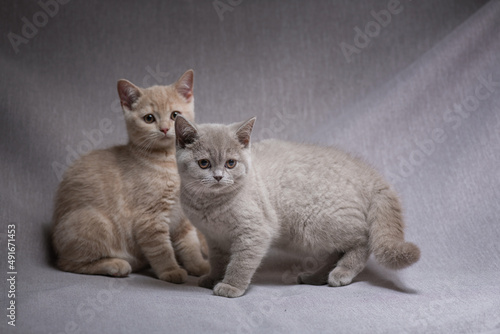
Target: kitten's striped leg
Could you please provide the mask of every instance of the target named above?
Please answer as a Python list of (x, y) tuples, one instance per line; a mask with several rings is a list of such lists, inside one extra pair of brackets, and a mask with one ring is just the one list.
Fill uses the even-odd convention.
[(189, 274), (196, 276), (200, 276), (208, 273), (210, 267), (207, 261), (203, 257), (200, 242), (196, 231), (187, 219), (183, 219), (179, 228), (172, 235), (172, 241), (176, 254), (179, 259), (179, 261)]
[(170, 238), (169, 228), (168, 224), (160, 220), (154, 221), (149, 221), (145, 220), (136, 224), (136, 238), (137, 242), (141, 248), (143, 253), (159, 279), (174, 283), (184, 283), (187, 278), (187, 272), (179, 266), (176, 260), (174, 250)]
[(116, 277), (126, 277), (131, 273), (132, 269), (129, 263), (125, 260), (117, 258), (105, 258), (92, 262), (85, 263), (66, 260), (64, 258), (60, 258), (58, 262), (58, 266), (63, 270), (78, 273), (85, 274), (102, 275), (106, 275)]

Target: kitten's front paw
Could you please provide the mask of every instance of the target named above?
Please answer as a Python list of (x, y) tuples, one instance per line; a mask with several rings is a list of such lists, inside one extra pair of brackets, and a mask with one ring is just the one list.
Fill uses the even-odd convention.
[(220, 282), (215, 286), (213, 290), (215, 295), (224, 297), (233, 298), (242, 296), (245, 292), (245, 290), (237, 288), (228, 284)]
[(200, 262), (195, 265), (191, 266), (186, 266), (186, 270), (187, 269), (189, 274), (195, 276), (201, 276), (208, 273), (210, 270), (210, 266), (207, 260), (202, 262)]
[(178, 284), (183, 283), (187, 280), (187, 271), (181, 268), (180, 268), (169, 271), (167, 271), (159, 275), (158, 276), (159, 279), (169, 282)]
[(211, 289), (215, 286), (216, 282), (216, 280), (208, 275), (201, 276), (198, 282), (198, 286), (206, 288)]

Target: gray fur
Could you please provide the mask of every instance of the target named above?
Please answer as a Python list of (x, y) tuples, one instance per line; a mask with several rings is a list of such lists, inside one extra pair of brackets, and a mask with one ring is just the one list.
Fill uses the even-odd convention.
[[(329, 253), (328, 259), (316, 273), (301, 273), (298, 278), (298, 283), (339, 285), (348, 285), (364, 267), (371, 251), (381, 264), (394, 269), (403, 268), (416, 262), (420, 255), (419, 247), (404, 241), (404, 228), (399, 201), (395, 193), (377, 172), (362, 161), (334, 148), (292, 143), (276, 140), (267, 140), (250, 146), (250, 134), (256, 118), (232, 125), (210, 124), (194, 125), (182, 117), (176, 119), (177, 149), (176, 155), (181, 182), (181, 203), (188, 218), (207, 238), (211, 271), (200, 279), (199, 285), (213, 289), (216, 296), (237, 297), (243, 295), (262, 259), (272, 246), (314, 255)], [(197, 162), (208, 158), (211, 168), (202, 169)], [(230, 158), (238, 162), (232, 170), (224, 166)], [(219, 182), (214, 176), (222, 176)]]

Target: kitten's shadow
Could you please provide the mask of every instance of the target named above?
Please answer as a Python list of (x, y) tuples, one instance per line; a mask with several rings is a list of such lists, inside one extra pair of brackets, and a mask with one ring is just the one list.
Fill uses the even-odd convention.
[[(302, 259), (297, 257), (288, 255), (280, 252), (276, 252), (265, 260), (262, 266), (255, 275), (253, 282), (260, 285), (295, 285), (298, 272), (301, 267)], [(399, 278), (396, 272), (383, 268), (372, 260), (370, 260), (364, 270), (354, 279), (352, 284), (359, 282), (365, 282), (371, 285), (384, 288), (398, 292), (409, 294), (415, 294), (419, 292), (406, 286)], [(57, 270), (56, 263), (56, 255), (52, 246), (51, 235), (51, 222), (41, 224), (42, 234), (45, 240), (46, 251), (45, 261), (51, 267)], [(151, 278), (154, 280), (140, 280), (142, 284), (148, 284), (153, 287), (169, 285), (169, 283), (158, 280), (151, 268), (147, 268), (138, 272), (132, 274), (135, 278), (144, 277)], [(192, 286), (197, 286), (198, 277), (189, 276), (188, 280), (185, 284)], [(174, 284), (171, 287), (175, 289), (182, 286)]]
[(192, 276), (188, 276), (186, 282), (179, 284), (172, 283), (161, 280), (156, 276), (151, 268), (147, 268), (137, 272), (131, 273), (128, 277), (124, 278), (130, 285), (142, 289), (152, 290), (159, 291), (159, 290), (164, 291), (164, 290), (173, 291), (181, 293), (194, 294), (202, 292), (208, 294), (212, 294), (212, 290), (204, 288), (198, 286), (198, 281), (199, 277)]
[(41, 224), (42, 234), (45, 241), (45, 260), (48, 265), (53, 268), (57, 269), (56, 262), (56, 254), (52, 244), (52, 233), (51, 231), (52, 227), (52, 223), (50, 222), (46, 222)]
[[(301, 259), (276, 254), (266, 260), (255, 276), (254, 283), (262, 285), (295, 285), (298, 272), (305, 271), (301, 269)], [(355, 278), (351, 284), (355, 284), (358, 282), (365, 282), (373, 286), (379, 287), (407, 294), (418, 294), (417, 290), (407, 287), (399, 278), (397, 272), (392, 271), (384, 268), (370, 258), (364, 270), (359, 274)]]
[(417, 290), (407, 287), (401, 280), (397, 274), (397, 272), (387, 270), (389, 269), (382, 268), (377, 264), (371, 261), (365, 268), (353, 281), (353, 283), (360, 282), (365, 282), (371, 285), (388, 289), (398, 292), (409, 294), (416, 294), (419, 292)]

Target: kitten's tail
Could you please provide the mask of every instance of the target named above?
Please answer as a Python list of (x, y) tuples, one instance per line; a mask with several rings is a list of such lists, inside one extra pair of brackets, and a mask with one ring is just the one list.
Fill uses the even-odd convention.
[(409, 266), (418, 261), (420, 257), (420, 250), (415, 244), (404, 241), (404, 226), (400, 204), (396, 195), (392, 190), (385, 188), (377, 193), (374, 197), (368, 213), (368, 220), (370, 224), (370, 248), (376, 259), (379, 263), (391, 269), (401, 269)]

